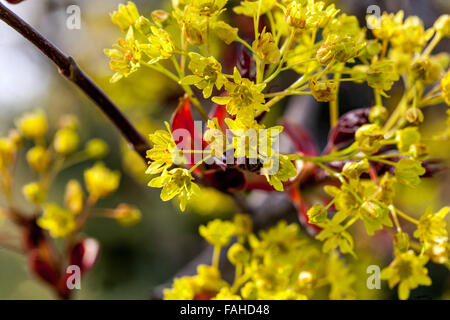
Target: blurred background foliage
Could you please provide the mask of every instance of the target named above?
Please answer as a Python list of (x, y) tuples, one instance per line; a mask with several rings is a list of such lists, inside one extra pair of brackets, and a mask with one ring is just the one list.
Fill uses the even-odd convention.
[[(126, 228), (120, 227), (115, 221), (106, 219), (91, 219), (83, 232), (98, 239), (101, 245), (101, 254), (97, 265), (91, 273), (85, 277), (77, 297), (83, 299), (145, 299), (150, 297), (152, 288), (171, 279), (173, 275), (205, 246), (198, 233), (198, 225), (214, 217), (230, 217), (235, 210), (233, 201), (209, 188), (189, 204), (187, 213), (181, 214), (174, 203), (162, 203), (159, 198), (159, 190), (151, 190), (145, 186), (148, 178), (144, 173), (145, 167), (138, 156), (130, 151), (117, 131), (91, 102), (71, 84), (60, 77), (55, 67), (33, 47), (4, 24), (0, 22), (0, 134), (6, 134), (20, 114), (29, 109), (44, 108), (54, 128), (60, 116), (69, 113), (79, 116), (81, 137), (84, 142), (93, 137), (103, 138), (109, 144), (111, 152), (105, 160), (109, 168), (122, 170), (123, 176), (120, 188), (114, 195), (98, 205), (112, 207), (122, 202), (132, 203), (142, 210), (143, 220), (137, 225)], [(178, 87), (164, 76), (148, 69), (143, 70), (116, 84), (109, 84), (111, 73), (103, 49), (111, 46), (119, 36), (119, 31), (110, 21), (109, 15), (122, 0), (41, 0), (25, 2), (12, 8), (65, 52), (73, 56), (80, 65), (125, 112), (145, 136), (162, 126), (162, 120), (168, 120), (182, 93)], [(16, 253), (0, 248), (0, 299), (49, 299), (54, 298), (48, 289), (30, 275), (24, 258)], [(409, 15), (415, 14), (423, 19), (428, 28), (440, 14), (450, 12), (450, 2), (446, 0), (404, 0), (393, 1), (341, 0), (337, 3), (345, 12), (357, 15), (362, 23), (368, 6), (376, 3), (382, 9), (390, 12), (402, 9)], [(390, 236), (380, 233), (377, 240), (368, 242), (364, 230), (355, 230), (360, 258), (352, 264), (361, 278), (357, 283), (361, 298), (383, 298), (394, 297), (383, 283), (383, 290), (368, 290), (366, 286), (366, 267), (371, 264), (384, 265), (391, 255)], [(436, 209), (450, 203), (449, 180), (445, 175), (424, 181), (416, 190), (400, 190), (399, 201), (407, 212), (422, 213), (429, 205)], [(310, 130), (321, 146), (325, 145), (328, 131), (328, 109), (308, 97), (299, 97), (289, 100), (277, 110), (283, 111)], [(342, 111), (370, 105), (373, 100), (372, 91), (360, 85), (345, 83), (342, 88), (340, 106)], [(448, 273), (445, 267), (431, 267), (433, 286), (415, 291), (412, 298), (431, 297), (450, 297), (450, 292), (442, 292), (443, 288), (450, 288)], [(80, 177), (92, 163), (83, 163), (63, 172), (52, 187), (49, 200), (61, 202), (64, 184), (72, 177)], [(66, 29), (66, 8), (75, 3), (81, 7), (82, 26), (80, 30)], [(134, 0), (137, 6), (146, 17), (155, 9), (168, 9), (169, 1), (153, 0)], [(17, 187), (33, 179), (23, 160), (24, 154), (16, 175)], [(236, 47), (230, 46), (222, 55), (225, 62), (224, 69), (228, 72), (235, 62)], [(430, 115), (434, 120), (425, 130), (429, 132), (437, 130), (443, 125), (442, 109)], [(433, 155), (449, 158), (450, 145), (441, 143), (433, 147)], [(247, 21), (234, 17), (230, 24), (244, 29)], [(449, 42), (443, 42), (437, 50), (449, 52)], [(2, 223), (0, 230), (12, 233), (7, 223)], [(229, 6), (234, 6), (239, 1), (231, 0)], [(396, 101), (395, 88), (391, 100)], [(220, 46), (214, 51), (222, 52)]]

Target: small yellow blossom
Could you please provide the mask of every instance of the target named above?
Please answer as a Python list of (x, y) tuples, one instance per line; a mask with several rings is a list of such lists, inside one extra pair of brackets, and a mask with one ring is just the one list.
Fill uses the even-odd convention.
[(107, 155), (109, 151), (109, 148), (105, 141), (101, 139), (95, 138), (88, 141), (85, 147), (85, 151), (88, 156), (93, 159), (100, 159)]
[(124, 226), (129, 226), (133, 225), (137, 223), (141, 220), (141, 214), (140, 210), (135, 207), (131, 206), (127, 204), (120, 204), (114, 211), (114, 217), (119, 223), (120, 224)]
[(127, 5), (119, 4), (118, 11), (114, 11), (111, 15), (111, 18), (114, 23), (122, 29), (122, 31), (127, 32), (130, 27), (135, 25), (140, 16), (138, 10), (133, 2), (129, 1)]
[(389, 287), (392, 288), (398, 284), (398, 295), (401, 300), (405, 300), (409, 298), (410, 290), (417, 288), (420, 285), (428, 286), (431, 285), (431, 280), (428, 275), (428, 270), (424, 267), (428, 260), (427, 256), (416, 256), (413, 251), (407, 251), (407, 252), (398, 254), (390, 265), (390, 266), (382, 270), (381, 275), (381, 279), (388, 280)]
[(51, 236), (56, 238), (69, 236), (76, 228), (76, 222), (74, 214), (68, 210), (61, 208), (55, 204), (49, 204), (45, 206), (44, 212), (42, 217), (37, 220), (37, 224), (42, 228), (49, 231)]
[(203, 225), (199, 227), (199, 234), (211, 244), (218, 247), (223, 247), (227, 246), (230, 242), (232, 236), (235, 235), (235, 227), (233, 223), (228, 221), (224, 221), (216, 219), (206, 224), (208, 225)]
[(66, 207), (72, 212), (75, 214), (79, 214), (83, 209), (84, 203), (84, 194), (82, 188), (80, 184), (77, 180), (70, 180), (67, 184), (66, 186), (64, 199)]
[(78, 147), (79, 143), (79, 138), (77, 133), (74, 129), (65, 128), (57, 131), (55, 135), (53, 145), (56, 152), (63, 155), (68, 155), (76, 151)]
[(120, 172), (112, 171), (105, 167), (103, 163), (96, 163), (93, 167), (89, 169), (84, 172), (84, 178), (87, 190), (88, 190), (93, 201), (95, 201), (101, 198), (105, 198), (115, 191), (119, 187), (120, 179)]
[(47, 131), (48, 128), (47, 119), (43, 111), (39, 110), (33, 112), (24, 114), (16, 123), (18, 129), (22, 135), (28, 138), (34, 139), (38, 139), (43, 137)]
[(140, 66), (140, 62), (142, 55), (141, 50), (139, 49), (134, 36), (134, 32), (132, 28), (130, 28), (126, 35), (126, 39), (119, 39), (117, 44), (114, 49), (105, 49), (104, 51), (107, 56), (111, 58), (110, 67), (112, 70), (116, 72), (113, 76), (110, 81), (114, 83), (118, 81), (124, 77), (127, 77), (138, 70)]
[(193, 182), (194, 179), (191, 174), (187, 169), (176, 168), (169, 171), (165, 170), (162, 172), (161, 176), (154, 178), (149, 182), (148, 186), (158, 188), (162, 188), (161, 195), (160, 194), (161, 200), (166, 201), (170, 200), (176, 196), (178, 196), (178, 200), (180, 201), (180, 209), (184, 211), (187, 203), (191, 198), (194, 194), (200, 192), (198, 185)]
[(26, 157), (27, 161), (31, 168), (32, 168), (36, 171), (41, 173), (47, 170), (49, 166), (51, 159), (51, 155), (49, 151), (45, 148), (43, 146), (37, 145), (27, 151)]
[(36, 182), (32, 182), (27, 184), (22, 187), (22, 192), (26, 198), (28, 200), (33, 203), (37, 205), (39, 205), (43, 204), (46, 200), (47, 193), (43, 186), (40, 183)]

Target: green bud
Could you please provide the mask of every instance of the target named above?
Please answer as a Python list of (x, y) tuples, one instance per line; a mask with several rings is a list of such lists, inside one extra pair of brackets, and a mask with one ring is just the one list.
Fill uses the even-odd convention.
[(230, 262), (234, 265), (240, 264), (244, 264), (248, 262), (250, 258), (250, 254), (247, 249), (246, 249), (239, 243), (234, 243), (230, 248), (227, 253), (227, 256)]
[(85, 147), (85, 151), (90, 158), (94, 159), (98, 159), (102, 158), (108, 154), (109, 150), (109, 148), (107, 144), (101, 139), (96, 138), (89, 141), (88, 141)]
[(367, 159), (357, 162), (347, 162), (344, 166), (342, 172), (342, 174), (346, 177), (350, 179), (357, 179), (362, 175), (360, 174), (369, 172), (370, 165)]
[(326, 221), (327, 215), (327, 211), (325, 207), (324, 206), (320, 204), (316, 204), (308, 210), (307, 214), (309, 219), (310, 224), (318, 224)]
[(381, 147), (381, 142), (384, 138), (383, 132), (379, 125), (375, 124), (365, 124), (358, 129), (355, 134), (355, 138), (356, 142), (358, 142), (360, 150), (366, 154), (370, 155), (377, 152)]
[(407, 127), (407, 128), (400, 130), (396, 131), (396, 136), (397, 146), (399, 150), (404, 152), (409, 151), (410, 145), (420, 143), (421, 136), (419, 132), (417, 127)]
[(375, 123), (380, 125), (384, 124), (388, 117), (388, 111), (385, 107), (381, 106), (375, 106), (371, 108), (369, 115), (369, 120), (371, 123)]
[(424, 116), (422, 112), (419, 108), (415, 107), (414, 107), (407, 109), (407, 110), (405, 114), (406, 120), (410, 123), (419, 123), (423, 122)]
[(450, 15), (446, 14), (444, 14), (438, 18), (434, 24), (434, 28), (440, 33), (442, 37), (450, 37)]

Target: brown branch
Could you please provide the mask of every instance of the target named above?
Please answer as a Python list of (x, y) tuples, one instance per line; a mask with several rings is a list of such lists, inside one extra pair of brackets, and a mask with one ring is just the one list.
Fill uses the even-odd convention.
[(28, 40), (40, 50), (45, 55), (56, 64), (59, 69), (61, 74), (76, 85), (88, 96), (92, 99), (95, 103), (120, 131), (134, 149), (145, 161), (146, 159), (146, 151), (150, 148), (147, 141), (136, 129), (126, 117), (104, 92), (86, 75), (72, 58), (66, 55), (58, 48), (17, 15), (0, 3), (0, 19), (2, 20)]

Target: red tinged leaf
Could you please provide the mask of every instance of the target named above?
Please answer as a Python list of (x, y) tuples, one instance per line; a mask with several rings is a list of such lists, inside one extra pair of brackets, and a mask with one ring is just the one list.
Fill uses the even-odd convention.
[(310, 134), (303, 128), (300, 125), (291, 123), (288, 121), (283, 121), (283, 124), (285, 132), (292, 142), (297, 152), (300, 152), (307, 156), (315, 156), (319, 154), (318, 148), (316, 144)]
[(24, 1), (25, 0), (7, 0), (7, 2), (13, 4), (17, 4)]
[(93, 268), (97, 260), (99, 255), (100, 247), (98, 241), (92, 238), (87, 238), (82, 240), (75, 244), (71, 250), (70, 255), (70, 264), (75, 265), (80, 267), (81, 272), (87, 272)]
[[(190, 101), (188, 97), (184, 97), (180, 99), (180, 103), (175, 111), (172, 116), (171, 125), (171, 129), (173, 134), (174, 140), (180, 150), (199, 150), (206, 147), (207, 143), (203, 139), (202, 135), (196, 128), (193, 120), (191, 106)], [(194, 161), (193, 154), (186, 152), (185, 155), (189, 165), (193, 165)]]
[(226, 106), (222, 105), (219, 105), (215, 104), (210, 113), (209, 116), (210, 119), (217, 118), (219, 125), (224, 132), (227, 128), (227, 126), (225, 122), (226, 117), (227, 119), (228, 114), (226, 110)]
[(304, 226), (308, 233), (314, 236), (318, 234), (322, 229), (319, 227), (310, 223), (309, 224), (309, 219), (307, 215), (308, 207), (300, 193), (298, 186), (293, 186), (288, 192), (292, 202), (295, 207), (296, 207), (300, 223)]
[(46, 259), (39, 249), (34, 249), (28, 252), (28, 261), (30, 270), (41, 279), (49, 284), (54, 287), (58, 285), (60, 278), (60, 271)]

